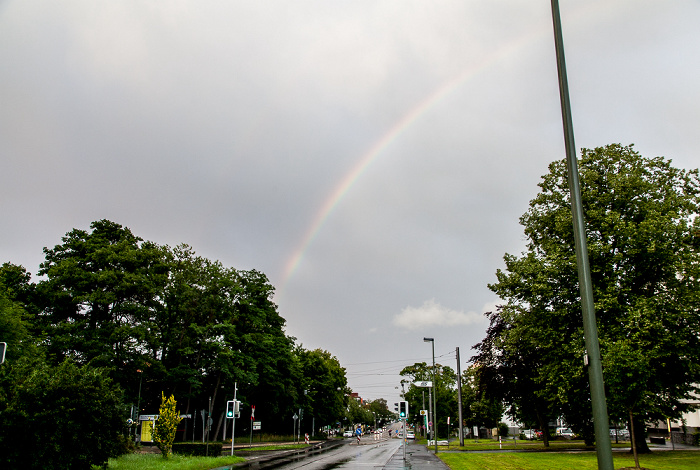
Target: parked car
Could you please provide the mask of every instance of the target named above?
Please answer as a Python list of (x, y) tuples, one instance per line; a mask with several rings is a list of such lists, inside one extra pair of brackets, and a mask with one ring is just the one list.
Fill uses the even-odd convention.
[(535, 440), (537, 437), (536, 431), (532, 429), (530, 429), (522, 431), (523, 436), (524, 434), (525, 439), (531, 440)]
[(570, 439), (574, 438), (574, 434), (572, 430), (568, 428), (557, 428), (556, 432), (558, 436), (564, 437)]
[(347, 430), (343, 432), (343, 437), (353, 437), (354, 435), (353, 431), (351, 430)]
[(625, 429), (610, 429), (610, 434), (611, 438), (615, 438), (616, 432), (617, 434), (618, 439), (629, 440), (630, 436), (629, 430)]

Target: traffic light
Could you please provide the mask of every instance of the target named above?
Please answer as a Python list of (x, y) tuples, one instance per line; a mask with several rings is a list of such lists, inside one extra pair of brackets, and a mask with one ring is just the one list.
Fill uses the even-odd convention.
[(235, 401), (231, 400), (227, 402), (226, 417), (228, 418), (232, 418), (234, 417), (235, 407)]
[(395, 402), (394, 405), (394, 409), (397, 413), (399, 410), (399, 403)]
[(408, 414), (408, 402), (406, 401), (400, 401), (399, 404), (399, 415), (400, 419), (406, 419), (406, 418)]

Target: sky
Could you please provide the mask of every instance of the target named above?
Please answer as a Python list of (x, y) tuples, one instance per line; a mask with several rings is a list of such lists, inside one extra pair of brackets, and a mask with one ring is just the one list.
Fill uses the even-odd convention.
[[(520, 254), (526, 245), (519, 221), (550, 162), (565, 157), (550, 4), (547, 0), (374, 0), (128, 1), (120, 2), (1, 0), (0, 7), (0, 261), (19, 264), (36, 274), (45, 248), (55, 246), (72, 228), (89, 229), (91, 222), (105, 218), (127, 227), (143, 239), (172, 246), (186, 242), (200, 255), (234, 268), (262, 270), (276, 288), (275, 301), (288, 333), (306, 348), (330, 351), (347, 370), (349, 386), (365, 398), (397, 401), (402, 367), (432, 359), (432, 348), (422, 338), (433, 337), (436, 362), (456, 368), (455, 349), (460, 349), (462, 371), (488, 326), (483, 314), (500, 302), (488, 288), (507, 253)], [(693, 0), (560, 0), (576, 148), (632, 143), (643, 156), (664, 156), (681, 168), (698, 168), (700, 141), (700, 2)]]

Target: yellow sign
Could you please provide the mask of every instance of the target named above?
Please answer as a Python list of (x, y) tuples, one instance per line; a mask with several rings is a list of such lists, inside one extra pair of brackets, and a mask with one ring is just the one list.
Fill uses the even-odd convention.
[(148, 420), (144, 420), (142, 421), (141, 422), (141, 441), (144, 442), (152, 442), (152, 434), (151, 436), (152, 429), (152, 425), (153, 421)]

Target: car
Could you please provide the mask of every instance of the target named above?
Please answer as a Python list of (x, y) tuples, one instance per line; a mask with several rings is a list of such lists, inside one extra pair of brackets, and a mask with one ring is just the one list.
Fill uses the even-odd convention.
[(574, 437), (574, 434), (572, 430), (568, 428), (557, 428), (557, 435), (563, 437), (568, 438), (570, 439)]
[(630, 438), (630, 435), (629, 430), (625, 429), (610, 429), (610, 434), (611, 438), (615, 438), (616, 433), (618, 438), (618, 439), (622, 439), (626, 440)]
[(537, 438), (537, 434), (535, 430), (531, 429), (526, 429), (528, 430), (523, 430), (522, 433), (523, 434), (525, 439), (532, 440), (538, 439)]
[(410, 430), (406, 432), (406, 438), (409, 439), (415, 439), (415, 432)]
[(349, 430), (347, 430), (343, 432), (343, 437), (353, 437), (354, 434), (353, 431)]

